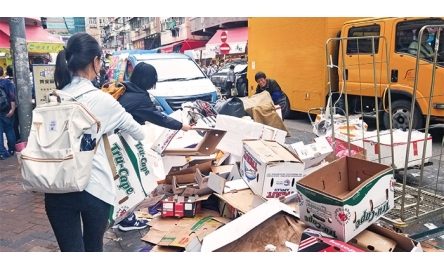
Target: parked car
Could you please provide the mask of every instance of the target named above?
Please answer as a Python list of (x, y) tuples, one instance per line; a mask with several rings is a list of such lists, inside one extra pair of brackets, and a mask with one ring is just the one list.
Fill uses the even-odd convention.
[(128, 80), (134, 67), (140, 62), (144, 62), (152, 65), (156, 68), (158, 76), (158, 81), (155, 89), (148, 90), (153, 102), (160, 111), (169, 114), (181, 108), (182, 103), (192, 102), (198, 99), (203, 101), (214, 102), (217, 100), (217, 90), (210, 80), (202, 71), (198, 65), (187, 55), (180, 53), (157, 53), (152, 50), (131, 50), (127, 51), (120, 51), (113, 53), (113, 58), (110, 67), (110, 79), (115, 81), (124, 80)]
[(213, 84), (217, 87), (221, 88), (221, 93), (226, 95), (224, 87), (226, 83), (227, 75), (230, 65), (234, 65), (235, 67), (234, 71), (236, 76), (236, 80), (235, 84), (238, 92), (238, 96), (243, 97), (248, 96), (248, 89), (247, 70), (248, 64), (246, 60), (235, 60), (230, 63), (224, 66), (211, 76), (211, 80)]

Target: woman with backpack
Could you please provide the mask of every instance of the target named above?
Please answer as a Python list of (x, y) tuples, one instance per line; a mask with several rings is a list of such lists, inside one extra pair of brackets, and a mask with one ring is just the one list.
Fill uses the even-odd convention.
[[(101, 125), (98, 131), (94, 130), (93, 136), (99, 144), (93, 159), (91, 177), (84, 191), (58, 194), (50, 193), (45, 193), (45, 209), (59, 246), (62, 252), (103, 252), (103, 238), (108, 226), (108, 222), (111, 206), (115, 203), (116, 191), (109, 161), (105, 149), (104, 140), (100, 140), (103, 134), (112, 134), (117, 128), (129, 134), (136, 140), (144, 140), (144, 134), (143, 129), (121, 105), (111, 96), (94, 87), (91, 81), (97, 76), (101, 66), (102, 49), (96, 40), (87, 33), (76, 33), (68, 39), (66, 48), (60, 52), (57, 57), (54, 75), (56, 88), (76, 97), (76, 100), (84, 104), (99, 121)], [(77, 96), (75, 92), (88, 87), (92, 89)]]
[[(143, 124), (147, 121), (156, 125), (170, 129), (187, 131), (191, 129), (190, 125), (184, 124), (177, 120), (158, 111), (153, 103), (147, 90), (155, 88), (158, 79), (156, 69), (151, 65), (140, 61), (135, 67), (130, 77), (129, 81), (122, 82), (124, 89), (117, 89), (113, 95), (128, 113), (131, 114), (138, 123)], [(121, 230), (126, 231), (142, 229), (147, 227), (148, 220), (138, 219), (134, 213), (131, 214), (120, 222), (117, 227)]]

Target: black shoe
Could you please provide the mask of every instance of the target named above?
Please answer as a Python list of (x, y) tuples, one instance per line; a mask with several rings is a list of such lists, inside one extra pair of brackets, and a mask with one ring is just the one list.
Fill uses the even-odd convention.
[(10, 150), (12, 151), (8, 151), (9, 155), (12, 156), (15, 154), (15, 150)]
[(0, 155), (0, 160), (5, 160), (10, 157), (7, 155)]

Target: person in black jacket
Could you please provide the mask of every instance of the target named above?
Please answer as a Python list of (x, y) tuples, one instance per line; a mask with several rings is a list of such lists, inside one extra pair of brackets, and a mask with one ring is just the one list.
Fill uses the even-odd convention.
[[(158, 111), (151, 99), (147, 90), (154, 88), (157, 82), (157, 71), (152, 65), (142, 62), (136, 65), (130, 77), (129, 81), (122, 82), (126, 89), (122, 96), (118, 97), (118, 101), (126, 111), (132, 115), (135, 121), (143, 125), (146, 121), (169, 129), (189, 131), (192, 128), (188, 125), (181, 122)], [(138, 219), (133, 212), (127, 217), (120, 222), (119, 223), (118, 228), (121, 230), (126, 231), (142, 229), (147, 227), (147, 220)]]
[(127, 112), (131, 114), (135, 120), (141, 124), (143, 124), (147, 121), (160, 126), (170, 129), (187, 131), (192, 128), (189, 125), (183, 124), (175, 119), (158, 111), (151, 99), (147, 90), (154, 89), (157, 82), (157, 71), (152, 65), (142, 62), (136, 65), (130, 77), (129, 81), (122, 82), (125, 86), (126, 89), (124, 93), (118, 100), (121, 105), (125, 108)]

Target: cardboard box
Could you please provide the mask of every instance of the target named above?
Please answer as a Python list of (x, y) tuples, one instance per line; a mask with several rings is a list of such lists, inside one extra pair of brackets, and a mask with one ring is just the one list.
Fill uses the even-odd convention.
[(365, 230), (360, 233), (351, 239), (348, 243), (349, 244), (362, 250), (368, 252), (390, 252), (394, 251), (396, 245), (396, 241), (373, 232)]
[(394, 185), (393, 170), (388, 166), (351, 157), (343, 157), (327, 165), (299, 180), (296, 184), (301, 218), (306, 224), (331, 235), (345, 243), (364, 230), (379, 218), (394, 207)]
[[(181, 139), (177, 138), (177, 134), (171, 135), (175, 132), (165, 131), (164, 137), (161, 135), (152, 147), (153, 150), (162, 155), (177, 156), (208, 156), (216, 152), (216, 147), (220, 141), (226, 133), (226, 131), (217, 129), (207, 128), (194, 128), (186, 132), (186, 136), (184, 135)], [(195, 133), (198, 131), (205, 132), (204, 136), (201, 137)], [(170, 144), (174, 144), (174, 147), (169, 146)]]
[(145, 147), (142, 142), (136, 141), (130, 135), (120, 132), (109, 136), (110, 147), (118, 177), (114, 182), (116, 189), (116, 199), (111, 211), (112, 213), (109, 218), (110, 226), (122, 220), (157, 187), (157, 178), (150, 167), (149, 157), (145, 151)]
[(200, 197), (198, 196), (179, 196), (169, 197), (161, 201), (162, 205), (161, 210), (161, 216), (164, 217), (180, 217), (178, 218), (187, 217), (194, 217), (200, 210), (200, 202), (207, 199), (212, 194)]
[[(228, 131), (217, 146), (217, 148), (223, 151), (228, 152), (234, 157), (241, 157), (243, 144), (241, 140), (248, 139), (255, 139), (274, 140), (284, 145), (287, 132), (253, 121), (226, 115), (222, 115), (218, 114), (216, 120), (216, 128)], [(240, 159), (236, 159), (235, 161), (240, 161)]]
[(179, 247), (185, 249), (196, 236), (201, 241), (206, 236), (214, 231), (221, 226), (231, 221), (219, 216), (218, 212), (202, 209), (202, 211), (193, 218), (185, 218), (179, 219), (172, 217), (164, 217), (166, 218), (158, 217), (153, 219), (147, 224), (151, 227), (147, 234), (141, 239), (152, 244), (162, 246)]
[[(367, 228), (366, 231), (371, 233), (371, 237), (377, 237), (384, 240), (375, 243), (374, 238), (368, 237), (367, 238), (368, 234), (360, 234), (355, 237), (348, 242), (349, 244), (354, 245), (354, 239), (359, 238), (362, 246), (371, 245), (375, 248), (375, 251), (388, 252), (423, 252), (423, 250), (420, 243), (413, 239), (409, 238), (402, 234), (397, 233), (393, 231), (383, 227), (376, 223), (374, 223)], [(389, 250), (393, 245), (394, 247), (391, 251)], [(369, 250), (373, 249), (370, 246)]]
[[(393, 145), (389, 131), (380, 131), (379, 142), (378, 145), (377, 134), (375, 131), (371, 132), (365, 132), (363, 140), (356, 140), (352, 143), (356, 145), (363, 146), (366, 150), (367, 156), (367, 160), (379, 163), (379, 152), (381, 159), (380, 163), (390, 166), (392, 163), (392, 146), (394, 151), (394, 164), (398, 170), (405, 167), (406, 155), (408, 158), (408, 167), (417, 165), (421, 165), (423, 155), (425, 134), (418, 131), (412, 131), (409, 152), (407, 155), (408, 132), (400, 130), (393, 130)], [(432, 136), (428, 134), (425, 158), (424, 163), (428, 162), (432, 155)]]
[(296, 182), (303, 176), (304, 164), (298, 157), (298, 156), (288, 149), (274, 141), (258, 140), (243, 140), (243, 152), (240, 167), (240, 173), (242, 178), (248, 185), (254, 193), (267, 199), (272, 198), (278, 198), (296, 192)]
[(300, 159), (305, 163), (305, 169), (313, 167), (320, 164), (329, 154), (333, 152), (331, 146), (325, 137), (316, 137), (314, 143), (309, 144), (305, 145), (301, 142), (294, 143), (290, 145), (292, 151), (297, 154)]
[(276, 247), (276, 252), (288, 252), (289, 250), (285, 242), (289, 242), (295, 244), (299, 244), (303, 231), (308, 227), (298, 220), (298, 216), (294, 212), (292, 208), (275, 200), (267, 201), (208, 235), (202, 240), (201, 252), (211, 252), (215, 251), (224, 252), (258, 252), (265, 251), (265, 247), (270, 244)]
[(361, 249), (333, 238), (331, 236), (327, 235), (315, 230), (310, 229), (306, 229), (303, 233), (301, 239), (300, 244), (299, 242), (298, 252), (363, 252)]

